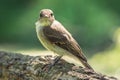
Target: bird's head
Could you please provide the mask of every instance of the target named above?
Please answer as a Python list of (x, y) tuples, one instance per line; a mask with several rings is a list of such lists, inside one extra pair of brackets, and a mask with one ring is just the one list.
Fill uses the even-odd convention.
[(53, 13), (53, 11), (49, 9), (43, 9), (40, 11), (39, 20), (41, 25), (44, 26), (50, 26), (53, 22), (55, 19)]

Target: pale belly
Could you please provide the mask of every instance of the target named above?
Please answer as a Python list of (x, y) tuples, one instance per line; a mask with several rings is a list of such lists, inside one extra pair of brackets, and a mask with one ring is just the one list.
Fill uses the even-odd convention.
[[(38, 36), (38, 38), (42, 44), (47, 49), (54, 52), (55, 53), (59, 54), (59, 55), (63, 55), (64, 52), (67, 52), (61, 48), (57, 46), (55, 44), (52, 44), (51, 42), (47, 40), (47, 38), (44, 35), (42, 30), (42, 28), (41, 29), (39, 29), (39, 31), (37, 31), (37, 36)], [(60, 53), (60, 54), (59, 53)]]
[(37, 26), (36, 29), (37, 32), (37, 36), (40, 41), (45, 48), (49, 50), (54, 52), (55, 53), (59, 55), (64, 56), (63, 58), (67, 61), (71, 63), (76, 63), (74, 64), (79, 65), (81, 63), (79, 59), (75, 56), (73, 55), (69, 52), (61, 48), (54, 44), (53, 44), (47, 40), (45, 36), (44, 35), (42, 29), (43, 31), (43, 28), (39, 26)]

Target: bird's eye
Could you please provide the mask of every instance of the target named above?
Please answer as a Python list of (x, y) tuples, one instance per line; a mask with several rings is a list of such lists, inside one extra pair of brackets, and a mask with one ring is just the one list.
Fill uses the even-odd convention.
[(43, 17), (42, 13), (41, 15), (40, 13), (40, 17)]
[(49, 14), (52, 16), (53, 16), (53, 13)]

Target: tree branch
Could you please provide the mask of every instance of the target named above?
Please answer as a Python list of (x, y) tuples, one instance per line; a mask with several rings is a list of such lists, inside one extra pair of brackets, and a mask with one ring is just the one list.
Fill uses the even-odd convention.
[[(100, 73), (96, 73), (87, 69), (86, 69), (82, 67), (78, 67), (63, 60), (62, 59), (48, 71), (47, 70), (47, 69), (51, 63), (51, 62), (55, 57), (49, 55), (45, 56), (34, 56), (36, 57), (25, 55), (14, 53), (12, 53), (0, 51), (0, 80), (118, 80), (114, 77), (110, 77), (106, 75), (104, 75)], [(45, 67), (46, 71), (42, 69), (44, 68), (42, 67)]]

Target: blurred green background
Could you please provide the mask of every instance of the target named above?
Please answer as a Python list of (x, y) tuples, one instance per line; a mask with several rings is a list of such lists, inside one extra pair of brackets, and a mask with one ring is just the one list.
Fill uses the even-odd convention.
[[(54, 14), (57, 20), (61, 22), (72, 34), (81, 46), (86, 55), (90, 58), (90, 63), (96, 66), (93, 66), (99, 71), (104, 72), (108, 74), (114, 74), (119, 68), (119, 73), (120, 71), (120, 65), (119, 60), (120, 54), (117, 54), (120, 52), (119, 48), (115, 46), (119, 44), (117, 43), (113, 39), (114, 34), (117, 28), (119, 28), (120, 24), (120, 9), (119, 5), (120, 1), (118, 0), (76, 0), (78, 1), (72, 0), (1, 0), (0, 3), (0, 48), (1, 50), (5, 50), (9, 49), (16, 50), (16, 49), (20, 50), (24, 49), (24, 50), (28, 49), (29, 50), (34, 48), (39, 49), (44, 49), (38, 40), (36, 34), (35, 27), (35, 23), (38, 19), (40, 10), (44, 8), (48, 8), (53, 10), (55, 14)], [(101, 62), (97, 67), (97, 61)], [(108, 56), (112, 56), (109, 59)], [(109, 61), (112, 61), (110, 65)], [(114, 59), (115, 60), (117, 61), (115, 63)], [(101, 67), (105, 67), (104, 69)], [(114, 39), (119, 39), (117, 38), (116, 38)]]

